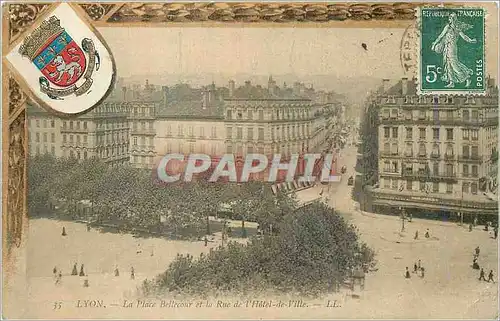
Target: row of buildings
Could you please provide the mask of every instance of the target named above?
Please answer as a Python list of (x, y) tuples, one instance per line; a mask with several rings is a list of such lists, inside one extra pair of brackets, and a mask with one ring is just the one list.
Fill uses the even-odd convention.
[(50, 153), (57, 157), (75, 157), (79, 159), (97, 157), (113, 165), (129, 163), (138, 168), (152, 169), (162, 155), (169, 153), (202, 153), (214, 156), (230, 153), (243, 156), (248, 153), (258, 152), (268, 155), (275, 153), (285, 154), (321, 151), (331, 132), (340, 127), (343, 120), (342, 114), (345, 108), (334, 94), (315, 90), (300, 83), (279, 87), (271, 76), (266, 87), (251, 84), (249, 80), (238, 88), (233, 80), (229, 82), (227, 87), (217, 87), (213, 84), (202, 88), (192, 88), (184, 83), (171, 87), (153, 85), (147, 82), (142, 86), (125, 86), (119, 82), (105, 102), (91, 111), (76, 118), (61, 119), (35, 107), (29, 107), (28, 115), (30, 155)]
[(363, 153), (364, 181), (370, 204), (364, 204), (366, 209), (378, 212), (404, 213), (413, 212), (440, 213), (453, 217), (462, 217), (468, 214), (498, 214), (497, 178), (498, 174), (498, 88), (492, 79), (488, 79), (488, 90), (486, 96), (416, 96), (416, 80), (404, 78), (393, 84), (385, 79), (379, 90), (370, 96), (365, 112)]

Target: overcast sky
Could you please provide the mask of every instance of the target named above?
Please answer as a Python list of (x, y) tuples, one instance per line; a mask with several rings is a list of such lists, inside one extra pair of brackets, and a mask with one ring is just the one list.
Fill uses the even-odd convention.
[[(404, 28), (377, 29), (347, 28), (267, 28), (253, 27), (195, 28), (191, 27), (177, 28), (122, 28), (99, 28), (115, 56), (119, 78), (137, 75), (165, 73), (185, 74), (204, 73), (297, 74), (295, 75), (328, 74), (339, 77), (353, 76), (351, 77), (369, 76), (381, 78), (400, 78), (403, 74), (400, 62), (400, 46)], [(487, 39), (489, 50), (486, 61), (488, 73), (497, 75), (498, 58), (498, 34), (491, 32), (496, 29), (497, 22), (489, 19)], [(361, 43), (366, 43), (368, 51), (362, 48)]]

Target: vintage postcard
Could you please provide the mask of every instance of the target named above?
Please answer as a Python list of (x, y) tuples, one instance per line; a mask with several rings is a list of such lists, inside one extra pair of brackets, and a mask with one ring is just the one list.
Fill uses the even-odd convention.
[(498, 319), (498, 151), (499, 11), (494, 2), (455, 3), (253, 2), (22, 2), (2, 3), (2, 174), (3, 178), (2, 229), (2, 318), (12, 319)]

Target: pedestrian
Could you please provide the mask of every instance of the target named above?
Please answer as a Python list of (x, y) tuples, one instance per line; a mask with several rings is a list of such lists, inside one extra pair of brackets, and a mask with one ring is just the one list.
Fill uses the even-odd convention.
[(78, 275), (77, 264), (76, 262), (73, 267), (71, 275), (74, 276)]
[(62, 280), (62, 274), (60, 270), (58, 274), (56, 277), (56, 279), (55, 284), (57, 285), (61, 284)]
[(480, 252), (480, 249), (478, 245), (475, 249), (475, 252), (476, 256), (479, 256)]
[(488, 231), (489, 230), (489, 226), (488, 223), (486, 223), (484, 229), (484, 231)]
[(53, 274), (56, 275), (57, 271), (57, 267), (54, 267), (53, 270)]
[(480, 273), (479, 279), (480, 281), (482, 280), (486, 281), (485, 277), (485, 273), (483, 269), (484, 268), (481, 268)]
[(205, 248), (208, 244), (208, 239), (206, 235), (205, 234), (204, 240), (204, 242)]
[(119, 275), (119, 270), (117, 266), (114, 271), (115, 278), (116, 277), (120, 276)]
[(473, 223), (474, 227), (477, 226), (478, 220), (477, 215), (474, 219)]
[(63, 225), (62, 232), (62, 236), (66, 236), (67, 234), (64, 226)]
[(131, 269), (131, 279), (134, 280), (135, 278), (135, 272), (133, 266)]
[(418, 268), (420, 271), (421, 267), (421, 261), (419, 258), (418, 263)]
[(87, 278), (84, 280), (83, 287), (89, 287), (89, 282)]
[(427, 229), (425, 233), (425, 238), (429, 238), (430, 236), (429, 229)]
[(493, 275), (493, 271), (491, 269), (488, 276), (488, 278), (487, 282), (491, 282), (490, 281), (494, 283)]
[(422, 266), (420, 272), (421, 270), (421, 278), (424, 278), (425, 272), (425, 268), (423, 267)]
[(82, 263), (81, 266), (79, 276), (85, 276), (84, 270), (84, 266)]
[(414, 263), (414, 269), (413, 273), (417, 273), (418, 269), (417, 263)]
[(408, 267), (406, 267), (405, 278), (410, 278), (410, 273), (408, 269)]
[(409, 222), (412, 222), (412, 213), (410, 213), (409, 216)]
[(90, 224), (87, 224), (87, 232), (90, 232), (91, 228)]
[(494, 229), (494, 239), (497, 239), (498, 235), (498, 226), (495, 226)]
[(472, 232), (473, 227), (472, 224), (469, 224), (469, 232)]
[(477, 257), (474, 257), (473, 262), (473, 266), (472, 264), (473, 269), (479, 269), (479, 266), (477, 262)]
[(417, 240), (419, 235), (418, 231), (418, 229), (415, 233), (414, 239)]

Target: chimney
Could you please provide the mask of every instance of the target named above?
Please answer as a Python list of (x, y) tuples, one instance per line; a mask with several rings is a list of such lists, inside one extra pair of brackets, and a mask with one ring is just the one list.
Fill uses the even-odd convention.
[(408, 94), (408, 78), (404, 77), (402, 79), (402, 95), (405, 96)]
[(232, 80), (230, 80), (229, 83), (229, 97), (233, 97), (234, 95), (235, 86), (235, 82)]
[(390, 87), (389, 86), (389, 79), (383, 79), (383, 91), (386, 92), (388, 91)]
[(123, 101), (127, 101), (127, 88), (128, 87), (124, 86), (122, 88), (122, 95), (123, 95), (122, 97)]
[(168, 86), (162, 86), (162, 100), (165, 106), (168, 102), (168, 98), (169, 90)]
[(492, 88), (496, 87), (495, 86), (495, 80), (491, 77), (489, 75), (487, 82), (487, 87)]

